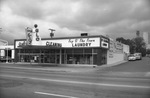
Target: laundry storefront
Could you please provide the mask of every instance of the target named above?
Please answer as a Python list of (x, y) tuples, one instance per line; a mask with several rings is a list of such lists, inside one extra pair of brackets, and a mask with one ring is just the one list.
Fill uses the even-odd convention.
[[(23, 62), (42, 63), (46, 63), (65, 64), (84, 64), (99, 65), (106, 64), (107, 62), (107, 51), (109, 48), (109, 38), (105, 37), (100, 35), (101, 36), (82, 36), (76, 37), (50, 38), (44, 38), (40, 39), (40, 40), (32, 41), (32, 45), (31, 42), (29, 45), (28, 40), (29, 39), (17, 39), (14, 41), (15, 55), (15, 62)], [(37, 41), (38, 41), (38, 45), (37, 42)]]

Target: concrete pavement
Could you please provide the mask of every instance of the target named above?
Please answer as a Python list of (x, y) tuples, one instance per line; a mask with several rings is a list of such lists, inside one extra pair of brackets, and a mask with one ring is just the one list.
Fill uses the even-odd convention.
[[(111, 72), (111, 71), (104, 73), (100, 71), (99, 71), (92, 73), (84, 73), (86, 74), (78, 73), (66, 73), (68, 72), (62, 73), (55, 72), (57, 73), (55, 73), (43, 70), (37, 70), (31, 67), (23, 67), (20, 69), (22, 67), (11, 68), (9, 68), (10, 66), (2, 66), (0, 73), (1, 93), (1, 98), (53, 98), (75, 98), (73, 97), (82, 98), (149, 98), (150, 82), (149, 78), (138, 78), (122, 77), (118, 77), (118, 75), (122, 74), (122, 72)], [(130, 75), (124, 72), (123, 71), (123, 74), (127, 74), (127, 76), (131, 76)], [(73, 69), (77, 69), (81, 67), (79, 67), (71, 68)], [(60, 68), (64, 68), (62, 67), (57, 67)], [(5, 67), (9, 67), (7, 68), (3, 68)], [(40, 68), (38, 69), (42, 69), (42, 67)], [(28, 71), (27, 69), (23, 68), (28, 68)], [(99, 68), (95, 68), (93, 69), (97, 69)], [(51, 68), (53, 67), (48, 67)]]
[[(122, 62), (118, 62), (113, 64), (98, 66), (92, 65), (87, 65), (79, 64), (81, 65), (67, 64), (60, 65), (46, 64), (39, 64), (31, 63), (33, 64), (27, 63), (17, 63), (13, 64), (13, 63), (8, 64), (4, 64), (1, 66), (0, 67), (3, 68), (11, 68), (27, 70), (43, 71), (57, 73), (80, 73), (91, 74), (89, 73), (102, 74), (104, 76), (108, 76), (113, 77), (117, 76), (118, 77), (139, 77), (150, 78), (150, 72), (136, 72), (120, 71), (112, 71), (113, 66), (116, 67), (120, 65), (124, 64), (123, 65), (122, 67), (127, 65), (131, 63), (132, 62), (122, 61)], [(96, 67), (93, 67), (94, 66)]]
[[(149, 93), (150, 87), (149, 82), (150, 84), (150, 77), (147, 77), (150, 75), (148, 67), (149, 69), (148, 60), (150, 59), (144, 58), (143, 60), (127, 62), (127, 63), (123, 62), (119, 62), (115, 64), (111, 65), (109, 65), (97, 66), (96, 68), (84, 66), (78, 66), (78, 67), (71, 65), (73, 66), (65, 65), (63, 66), (59, 65), (55, 65), (50, 67), (46, 65), (34, 64), (1, 64), (0, 69), (0, 76), (1, 90), (2, 92), (0, 94), (2, 98), (57, 98), (71, 98), (69, 97), (76, 98), (130, 98), (149, 98), (150, 94)], [(135, 70), (133, 73), (133, 69)], [(114, 66), (117, 65), (119, 66)], [(142, 70), (140, 69), (143, 68)], [(139, 72), (142, 71), (144, 72)]]
[(20, 62), (16, 63), (1, 63), (0, 65), (6, 65), (4, 66), (0, 66), (1, 67), (7, 67), (8, 65), (9, 69), (11, 66), (11, 68), (26, 69), (41, 70), (49, 71), (54, 72), (91, 72), (95, 71), (94, 72), (98, 70), (102, 70), (108, 67), (116, 66), (123, 63), (125, 63), (128, 61), (123, 61), (119, 62), (112, 64), (107, 65), (107, 64), (99, 66), (95, 65), (81, 64), (76, 65), (78, 64), (53, 64), (41, 63), (43, 64), (39, 63), (24, 63)]

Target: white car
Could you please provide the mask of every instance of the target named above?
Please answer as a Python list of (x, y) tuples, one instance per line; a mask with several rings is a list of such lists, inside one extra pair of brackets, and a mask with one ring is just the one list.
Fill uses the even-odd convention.
[(141, 60), (142, 58), (142, 54), (140, 53), (134, 53), (134, 55), (136, 58), (136, 60)]
[(136, 60), (136, 56), (133, 54), (131, 54), (128, 56), (128, 60), (131, 61), (135, 61)]

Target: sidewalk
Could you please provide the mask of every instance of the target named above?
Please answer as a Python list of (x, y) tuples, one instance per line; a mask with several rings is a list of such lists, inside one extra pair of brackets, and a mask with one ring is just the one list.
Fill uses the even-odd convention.
[[(121, 61), (123, 62), (118, 62), (113, 64), (105, 65), (98, 66), (96, 65), (80, 64), (76, 65), (78, 64), (55, 64), (43, 63), (45, 64), (41, 63), (43, 64), (39, 63), (19, 63), (21, 62), (15, 63), (1, 63), (7, 65), (12, 68), (25, 69), (39, 70), (43, 70), (53, 72), (89, 72), (96, 71), (100, 69), (102, 69), (113, 66), (117, 66), (118, 65), (127, 62), (125, 61)], [(9, 66), (12, 65), (14, 66)], [(3, 66), (6, 67), (8, 66)], [(2, 65), (1, 67), (3, 67)]]
[(112, 64), (107, 64), (100, 66), (103, 67), (109, 67), (116, 66), (127, 62), (129, 61), (119, 61), (121, 62), (117, 62)]

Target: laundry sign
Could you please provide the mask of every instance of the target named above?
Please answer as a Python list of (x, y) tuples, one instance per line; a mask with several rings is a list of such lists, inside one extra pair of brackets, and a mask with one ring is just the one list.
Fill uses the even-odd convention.
[(100, 38), (75, 38), (71, 39), (68, 39), (68, 43), (72, 46), (70, 47), (99, 47), (100, 45)]

